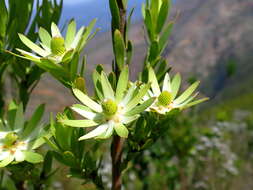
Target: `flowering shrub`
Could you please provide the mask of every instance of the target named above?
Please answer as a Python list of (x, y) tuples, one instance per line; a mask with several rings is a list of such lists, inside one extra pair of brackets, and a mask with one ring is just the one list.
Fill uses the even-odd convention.
[[(133, 50), (132, 43), (128, 37), (129, 26), (131, 18), (131, 12), (127, 20), (127, 0), (109, 0), (110, 9), (112, 17), (112, 41), (114, 56), (111, 73), (107, 75), (101, 65), (97, 66), (92, 75), (94, 86), (94, 96), (88, 95), (85, 85), (85, 69), (86, 61), (81, 54), (86, 44), (94, 35), (93, 31), (95, 20), (87, 27), (83, 27), (76, 32), (76, 25), (73, 20), (69, 22), (65, 38), (62, 35), (54, 19), (61, 9), (62, 1), (58, 4), (47, 0), (37, 4), (38, 11), (29, 30), (29, 21), (24, 26), (22, 31), (16, 30), (14, 36), (18, 35), (20, 40), (23, 44), (8, 43), (1, 47), (7, 50), (2, 52), (6, 58), (1, 74), (5, 71), (8, 62), (14, 62), (10, 66), (19, 90), (19, 97), (15, 98), (18, 104), (11, 103), (6, 118), (1, 120), (0, 140), (1, 144), (0, 155), (0, 166), (9, 168), (17, 189), (44, 188), (44, 183), (54, 172), (52, 168), (52, 157), (69, 168), (69, 176), (79, 178), (85, 181), (92, 181), (100, 190), (105, 188), (100, 171), (104, 150), (100, 151), (106, 139), (112, 138), (111, 149), (112, 165), (112, 189), (121, 189), (123, 171), (127, 170), (130, 162), (140, 153), (144, 151), (161, 138), (175, 121), (175, 116), (180, 114), (182, 110), (207, 100), (207, 98), (195, 99), (198, 93), (193, 94), (200, 82), (194, 83), (179, 96), (181, 78), (178, 73), (171, 81), (169, 74), (170, 68), (162, 54), (168, 43), (174, 21), (167, 21), (171, 5), (171, 0), (149, 0), (144, 3), (142, 12), (147, 35), (148, 45), (147, 54), (143, 64), (143, 70), (139, 75), (139, 79), (133, 83), (129, 79), (129, 71)], [(52, 115), (48, 125), (40, 125), (39, 122), (45, 109), (41, 105), (35, 112), (31, 119), (25, 122), (23, 113), (33, 89), (44, 72), (50, 73), (54, 78), (65, 86), (82, 103), (73, 105), (57, 115), (55, 120)], [(42, 154), (37, 153), (37, 148), (46, 142), (51, 150), (46, 149), (47, 153), (41, 171), (33, 181), (30, 174), (18, 181), (14, 174), (20, 172), (20, 165), (31, 166), (28, 170), (31, 174), (36, 164), (43, 161)], [(1, 26), (12, 21), (6, 18), (11, 15), (13, 2), (9, 0), (9, 6), (5, 6), (5, 1), (1, 0), (1, 7), (5, 9), (1, 14)], [(49, 13), (53, 13), (50, 22), (44, 27), (40, 25), (42, 17), (48, 18)], [(91, 131), (83, 130), (90, 127), (97, 127)], [(27, 14), (31, 16), (31, 9), (27, 9)], [(27, 0), (29, 5), (33, 5), (33, 1)], [(79, 120), (75, 113), (84, 118)], [(86, 139), (91, 139), (90, 143), (86, 143)], [(14, 5), (22, 6), (19, 2)], [(51, 34), (48, 30), (51, 26)], [(11, 29), (6, 27), (6, 31)]]

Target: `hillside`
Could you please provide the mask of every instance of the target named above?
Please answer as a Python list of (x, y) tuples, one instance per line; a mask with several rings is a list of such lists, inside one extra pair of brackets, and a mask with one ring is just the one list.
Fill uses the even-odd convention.
[[(202, 81), (202, 85), (201, 91), (209, 97), (217, 97), (216, 100), (222, 100), (224, 96), (231, 96), (231, 92), (235, 95), (252, 88), (253, 56), (253, 4), (252, 0), (209, 0), (205, 1), (201, 0), (191, 0), (191, 4), (187, 4), (184, 0), (178, 0), (171, 15), (175, 14), (175, 10), (180, 10), (181, 15), (177, 22), (171, 37), (171, 42), (169, 46), (166, 50), (166, 56), (173, 68), (173, 72), (179, 72), (183, 74), (185, 80), (190, 77), (195, 76)], [(89, 71), (97, 64), (107, 64), (109, 69), (113, 57), (110, 42), (110, 32), (97, 35), (91, 42), (84, 52), (88, 55)], [(66, 90), (59, 87), (54, 80), (47, 77), (39, 85), (35, 90), (34, 95), (34, 100), (38, 101), (37, 97), (43, 95), (41, 88), (47, 87), (47, 93), (52, 94), (49, 101), (58, 102), (48, 109), (52, 111), (57, 111), (65, 105), (71, 104), (71, 99), (68, 98)], [(134, 77), (139, 70), (145, 53), (145, 43), (143, 35), (142, 22), (137, 22), (132, 27), (130, 34), (134, 44), (135, 53), (132, 65), (132, 76)], [(227, 64), (232, 60), (237, 68), (235, 73), (231, 78), (227, 77)], [(238, 92), (235, 87), (242, 83), (247, 84), (242, 91)], [(61, 89), (56, 92), (56, 87)], [(31, 101), (32, 106), (34, 101)]]

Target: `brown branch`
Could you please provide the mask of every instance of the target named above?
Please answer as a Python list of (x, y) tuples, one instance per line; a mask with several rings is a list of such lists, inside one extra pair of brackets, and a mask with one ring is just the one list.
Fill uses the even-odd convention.
[(114, 136), (111, 148), (112, 166), (112, 190), (120, 190), (121, 188), (122, 183), (121, 174), (122, 155), (123, 149), (124, 139), (123, 139), (118, 136)]
[[(111, 149), (112, 167), (112, 190), (120, 190), (122, 185), (121, 171), (122, 159), (123, 147), (124, 143), (124, 139), (123, 139), (116, 135), (116, 136), (113, 137), (113, 140), (111, 145)], [(126, 23), (126, 10), (123, 3), (123, 0), (117, 0), (118, 8), (119, 6), (120, 18), (120, 28), (118, 28), (123, 36), (127, 35), (126, 34), (126, 29), (125, 31)], [(115, 66), (114, 70), (117, 80), (118, 80), (120, 72), (119, 68), (118, 67), (116, 63)], [(111, 29), (113, 30), (113, 35), (116, 28)]]

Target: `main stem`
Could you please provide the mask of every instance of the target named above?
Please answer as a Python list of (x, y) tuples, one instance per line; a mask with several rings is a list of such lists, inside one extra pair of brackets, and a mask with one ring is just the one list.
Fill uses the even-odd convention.
[[(122, 185), (121, 171), (122, 155), (123, 151), (124, 139), (116, 135), (114, 135), (111, 147), (112, 168), (112, 190), (120, 190)], [(112, 28), (113, 35), (116, 29), (119, 29), (122, 35), (125, 36), (125, 32), (126, 16), (126, 10), (122, 1), (124, 0), (117, 0), (118, 8), (119, 6), (120, 16), (120, 28)], [(114, 72), (115, 72), (117, 80), (119, 79), (120, 70), (119, 69), (116, 63), (115, 65)]]

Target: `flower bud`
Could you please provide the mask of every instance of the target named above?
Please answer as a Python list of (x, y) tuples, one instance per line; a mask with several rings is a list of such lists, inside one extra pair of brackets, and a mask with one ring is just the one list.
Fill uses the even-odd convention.
[(118, 107), (115, 101), (109, 99), (109, 100), (104, 101), (102, 104), (103, 111), (106, 115), (111, 116), (113, 116), (115, 113), (116, 115), (116, 113), (118, 109)]
[(163, 106), (167, 106), (171, 103), (172, 99), (172, 97), (171, 93), (167, 91), (164, 91), (159, 95), (158, 100), (159, 104)]
[(56, 55), (60, 55), (64, 53), (66, 50), (64, 42), (64, 38), (60, 37), (53, 37), (51, 41), (51, 49), (52, 53)]

